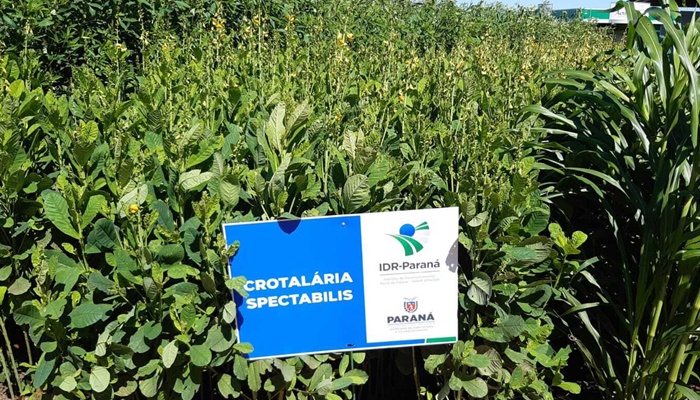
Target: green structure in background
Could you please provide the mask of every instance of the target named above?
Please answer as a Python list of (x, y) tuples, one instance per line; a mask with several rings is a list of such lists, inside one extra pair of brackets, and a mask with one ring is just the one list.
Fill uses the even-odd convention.
[[(595, 23), (599, 25), (607, 25), (615, 27), (620, 26), (624, 29), (627, 24), (627, 15), (625, 10), (609, 11), (615, 6), (615, 2), (611, 2), (610, 9), (575, 8), (555, 10), (550, 13), (557, 18), (571, 20), (576, 19), (580, 19), (587, 22)], [(699, 13), (700, 9), (695, 2), (687, 2), (686, 7), (679, 7), (680, 17), (684, 24), (689, 23), (695, 13)], [(646, 9), (659, 5), (654, 2), (634, 2), (635, 9), (643, 13)], [(541, 10), (550, 4), (546, 1), (540, 6)], [(660, 23), (652, 18), (650, 19), (654, 25), (660, 26)]]
[[(578, 19), (587, 22), (593, 23), (603, 27), (610, 27), (615, 33), (616, 40), (622, 40), (625, 34), (628, 22), (627, 14), (625, 8), (615, 11), (610, 11), (617, 3), (611, 2), (610, 9), (577, 8), (556, 10), (550, 12), (554, 17), (565, 20), (573, 20)], [(683, 24), (688, 24), (692, 20), (693, 16), (699, 13), (700, 9), (695, 2), (687, 2), (688, 7), (679, 7), (680, 17)], [(644, 13), (648, 8), (658, 6), (655, 2), (633, 2), (634, 6), (637, 11)], [(665, 32), (661, 23), (650, 16), (650, 20), (655, 27), (660, 36), (664, 36)], [(539, 6), (541, 10), (548, 6), (548, 1)]]

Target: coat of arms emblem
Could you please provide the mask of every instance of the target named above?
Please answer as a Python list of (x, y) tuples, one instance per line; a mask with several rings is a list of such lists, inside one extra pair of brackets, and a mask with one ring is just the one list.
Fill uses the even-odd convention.
[(412, 313), (416, 311), (418, 306), (418, 302), (413, 298), (411, 299), (405, 299), (404, 304), (404, 310), (409, 313)]

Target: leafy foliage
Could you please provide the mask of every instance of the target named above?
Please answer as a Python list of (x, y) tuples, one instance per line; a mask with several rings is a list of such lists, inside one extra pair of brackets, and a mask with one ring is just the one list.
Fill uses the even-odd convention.
[[(591, 56), (574, 49), (574, 43), (602, 49), (612, 46), (607, 36), (584, 25), (563, 23), (520, 10), (487, 7), (459, 8), (446, 1), (415, 7), (405, 2), (164, 2), (46, 3), (36, 0), (19, 4), (0, 0), (3, 9), (0, 111), (0, 294), (4, 340), (2, 367), (10, 389), (58, 399), (131, 397), (192, 399), (197, 392), (237, 398), (335, 399), (353, 397), (355, 387), (368, 381), (369, 364), (382, 355), (336, 354), (247, 362), (250, 344), (236, 342), (232, 289), (244, 296), (245, 278), (227, 276), (227, 260), (236, 249), (225, 247), (220, 228), (223, 221), (249, 221), (355, 212), (459, 206), (463, 221), (460, 242), (461, 341), (456, 346), (424, 348), (425, 369), (433, 375), (416, 390), (443, 399), (451, 390), (474, 397), (551, 396), (555, 386), (575, 393), (578, 387), (561, 377), (569, 349), (557, 349), (548, 341), (554, 329), (548, 302), (561, 300), (561, 289), (580, 264), (568, 259), (584, 241), (580, 233), (568, 240), (551, 224), (548, 237), (549, 210), (538, 189), (533, 157), (522, 146), (526, 138), (510, 129), (518, 108), (540, 99), (539, 74), (552, 68), (589, 67)], [(22, 363), (13, 358), (6, 324), (16, 328), (25, 344)]]
[[(578, 344), (586, 356), (601, 390), (610, 398), (679, 398), (698, 385), (696, 366), (698, 346), (692, 335), (700, 326), (700, 297), (698, 251), (700, 232), (697, 225), (699, 214), (697, 197), (700, 172), (698, 74), (697, 70), (699, 27), (695, 20), (683, 28), (672, 20), (671, 11), (653, 7), (643, 17), (629, 4), (625, 4), (631, 24), (623, 66), (609, 71), (570, 71), (550, 80), (553, 91), (543, 101), (543, 105), (530, 107), (528, 111), (539, 115), (546, 121), (539, 144), (549, 155), (540, 166), (547, 185), (564, 195), (557, 203), (565, 217), (579, 223), (575, 214), (585, 214), (596, 220), (600, 227), (593, 227), (591, 236), (597, 239), (593, 250), (603, 258), (599, 267), (611, 271), (607, 274), (583, 272), (578, 297), (573, 287), (562, 291), (571, 308), (567, 313), (578, 316), (581, 332)], [(574, 254), (570, 248), (586, 238), (580, 234), (568, 240), (554, 238), (567, 254)], [(665, 38), (658, 39), (650, 17), (660, 22), (665, 30)], [(598, 305), (611, 307), (614, 312), (603, 312)]]

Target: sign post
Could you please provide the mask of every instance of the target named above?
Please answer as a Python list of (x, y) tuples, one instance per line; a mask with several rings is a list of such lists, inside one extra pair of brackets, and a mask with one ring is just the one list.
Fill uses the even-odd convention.
[(248, 355), (249, 359), (273, 358), (307, 354), (350, 351), (454, 342), (457, 336), (458, 289), (457, 272), (458, 208), (448, 208), (332, 216), (288, 220), (224, 224), (223, 229), (228, 246), (238, 241), (241, 246), (229, 263), (231, 276), (245, 275), (248, 297), (234, 296), (237, 306), (237, 326), (240, 341), (251, 343), (254, 350)]

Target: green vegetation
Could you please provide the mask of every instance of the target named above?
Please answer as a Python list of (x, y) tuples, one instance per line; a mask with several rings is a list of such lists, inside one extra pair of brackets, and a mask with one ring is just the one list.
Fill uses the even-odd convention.
[[(609, 242), (609, 246), (597, 245), (593, 249), (602, 256), (603, 267), (612, 271), (613, 281), (601, 273), (587, 277), (586, 286), (577, 288), (591, 302), (583, 304), (567, 289), (565, 296), (577, 310), (589, 336), (582, 338), (581, 346), (594, 370), (599, 385), (610, 397), (627, 399), (646, 398), (661, 399), (678, 398), (682, 395), (692, 399), (691, 376), (698, 382), (696, 368), (698, 341), (691, 341), (691, 334), (699, 328), (700, 292), (700, 243), (698, 195), (700, 171), (698, 75), (697, 65), (700, 34), (696, 23), (682, 29), (673, 23), (668, 12), (656, 9), (648, 13), (662, 23), (666, 31), (665, 39), (660, 42), (649, 19), (641, 18), (629, 35), (631, 50), (625, 62), (631, 67), (602, 71), (565, 73), (565, 77), (550, 80), (559, 89), (544, 101), (545, 107), (531, 107), (548, 122), (540, 130), (546, 133), (540, 146), (558, 157), (549, 157), (544, 171), (554, 171), (544, 179), (565, 197), (559, 203), (566, 218), (578, 223), (572, 213), (583, 211), (599, 217), (603, 231), (596, 236)], [(641, 16), (628, 4), (627, 11), (636, 20)]]
[[(403, 1), (295, 1), (57, 2), (0, 0), (0, 328), (0, 378), (8, 394), (62, 399), (227, 397), (253, 399), (434, 398), (544, 398), (595, 394), (594, 380), (610, 398), (651, 398), (692, 391), (698, 347), (689, 334), (699, 326), (689, 300), (697, 293), (697, 178), (697, 140), (696, 75), (695, 33), (671, 35), (660, 45), (649, 31), (637, 30), (636, 48), (624, 53), (603, 30), (581, 23), (563, 23), (527, 10), (480, 6), (462, 9), (446, 1), (415, 6)], [(445, 206), (460, 207), (460, 341), (455, 345), (362, 353), (332, 354), (247, 362), (250, 345), (236, 341), (231, 290), (244, 294), (245, 277), (228, 277), (227, 260), (236, 249), (226, 248), (220, 231), (222, 221), (244, 221)], [(570, 218), (569, 210), (595, 207), (596, 217), (624, 218), (624, 230)], [(554, 185), (546, 171), (582, 178), (590, 189), (571, 200), (573, 178)], [(625, 273), (626, 293), (612, 290), (605, 267)], [(566, 131), (591, 141), (556, 141), (549, 135)], [(539, 119), (520, 115), (522, 108), (539, 103)], [(571, 359), (585, 360), (592, 373), (588, 378)], [(609, 204), (590, 201), (597, 192), (615, 200)], [(614, 231), (616, 248), (599, 244)], [(600, 322), (607, 330), (623, 325), (626, 332), (601, 331)], [(548, 73), (576, 69), (564, 77)]]

